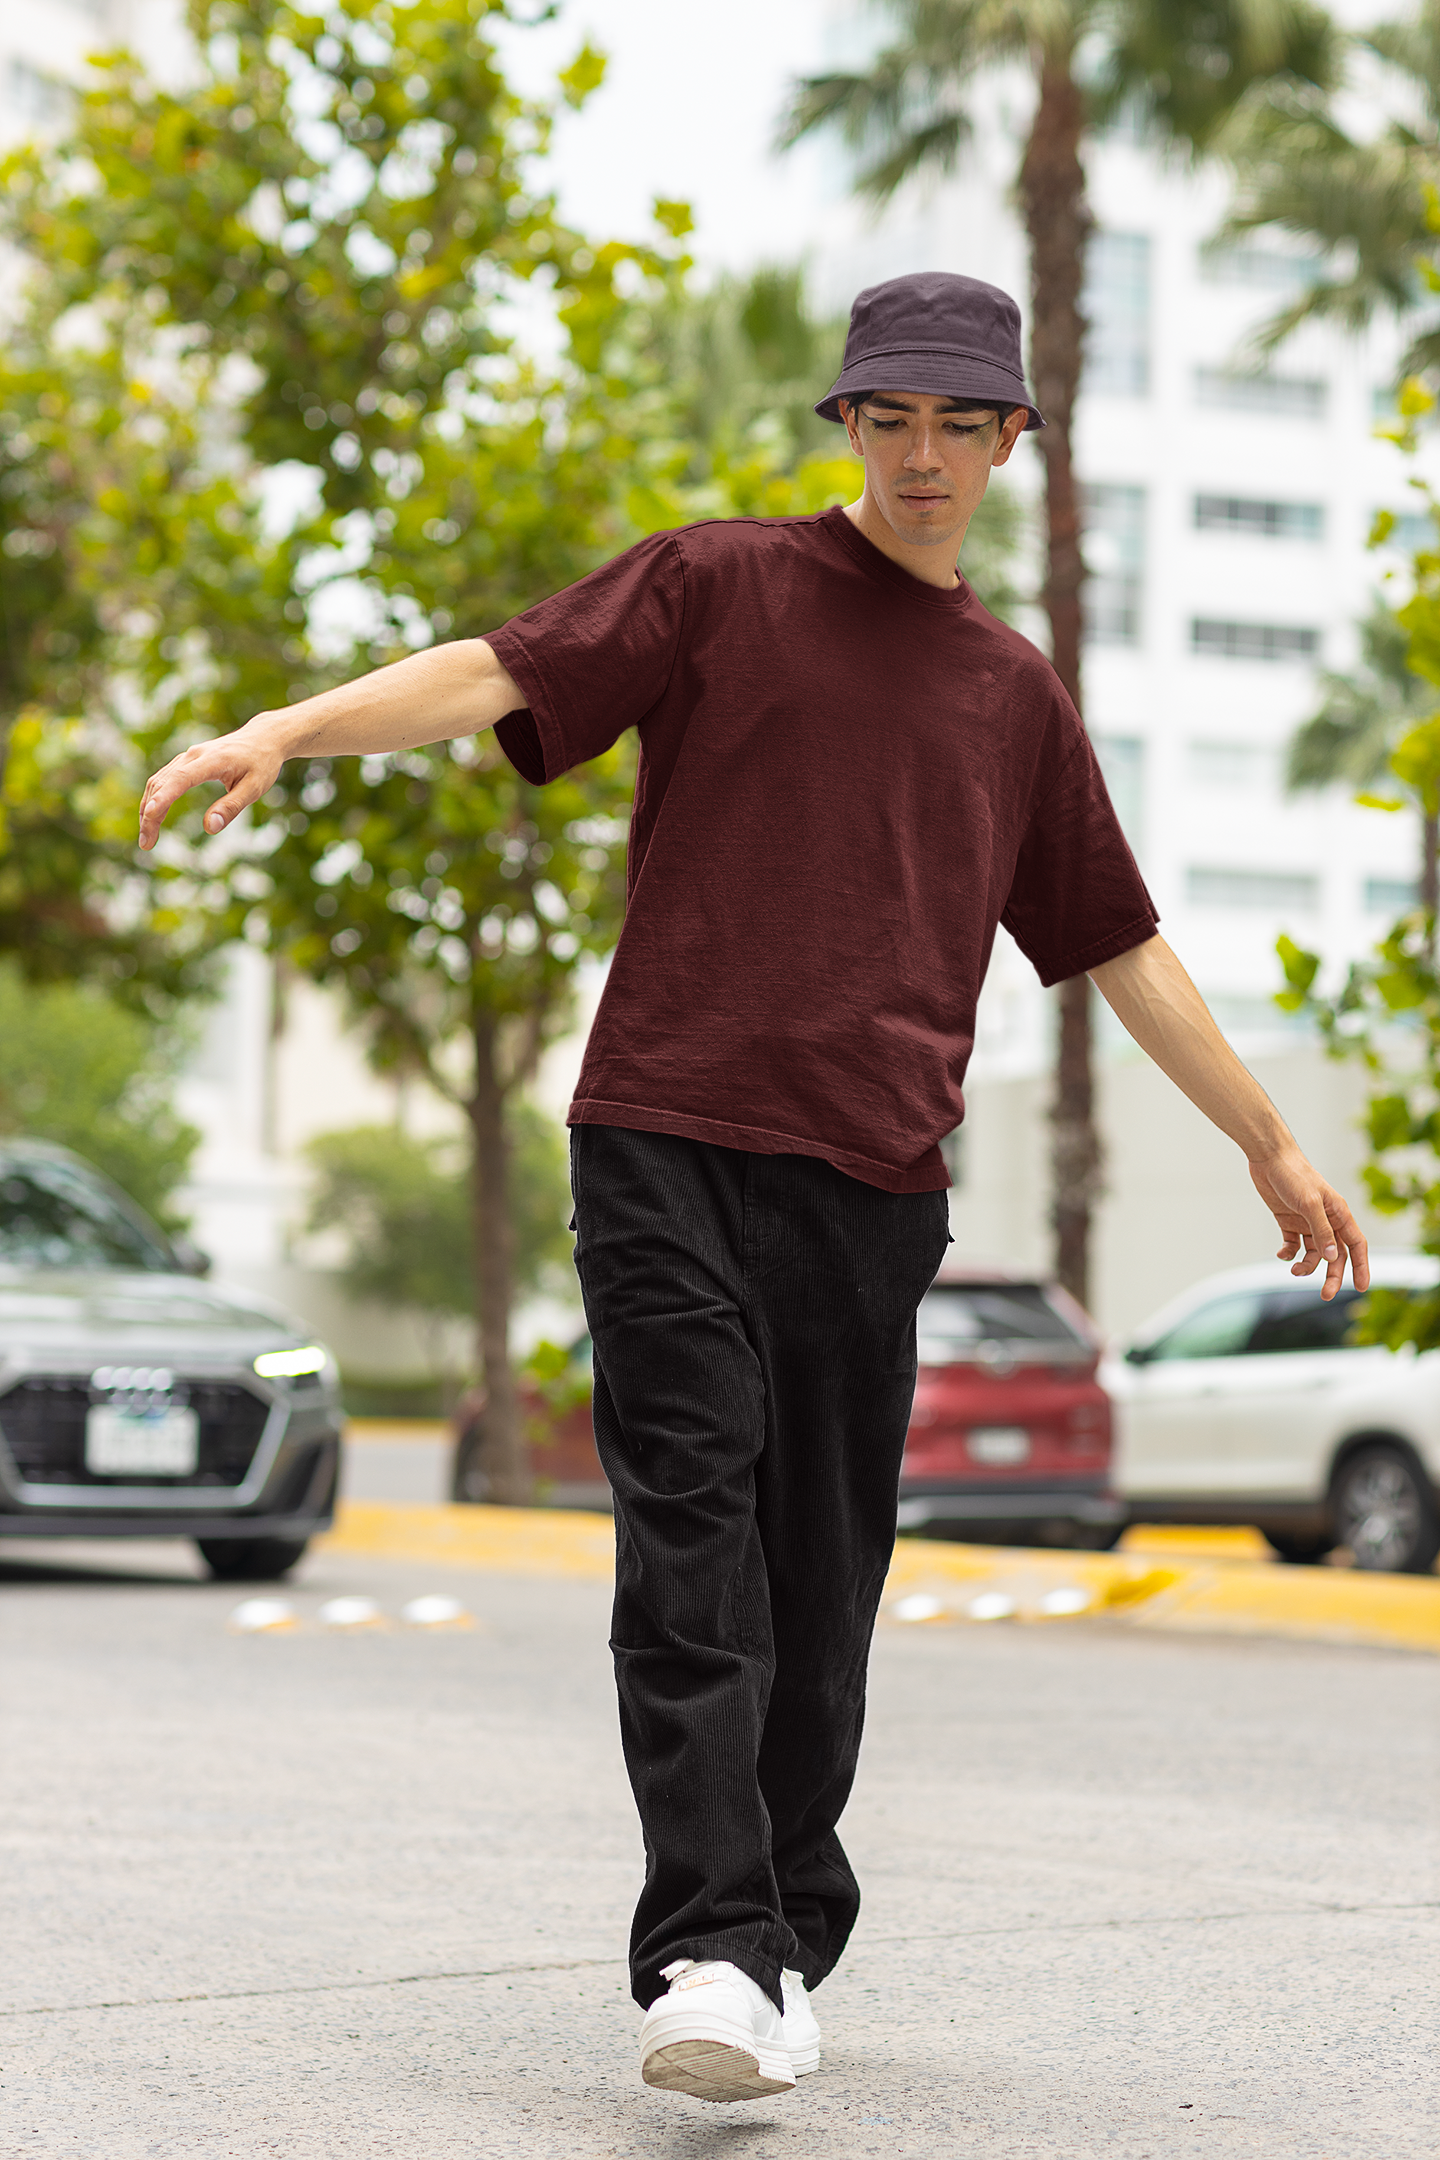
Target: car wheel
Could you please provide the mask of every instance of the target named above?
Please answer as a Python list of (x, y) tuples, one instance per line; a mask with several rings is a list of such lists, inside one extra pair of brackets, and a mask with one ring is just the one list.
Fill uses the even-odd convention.
[(215, 1580), (276, 1581), (293, 1568), (306, 1551), (308, 1540), (291, 1540), (276, 1538), (260, 1538), (249, 1540), (197, 1540), (198, 1548)]
[(1373, 1571), (1427, 1573), (1440, 1549), (1440, 1525), (1433, 1494), (1411, 1461), (1397, 1449), (1378, 1445), (1361, 1449), (1345, 1463), (1336, 1480), (1333, 1515), (1337, 1542), (1350, 1549), (1356, 1568)]
[(1295, 1565), (1310, 1565), (1318, 1563), (1334, 1548), (1335, 1540), (1324, 1536), (1307, 1536), (1267, 1530), (1262, 1533), (1272, 1550), (1281, 1561)]

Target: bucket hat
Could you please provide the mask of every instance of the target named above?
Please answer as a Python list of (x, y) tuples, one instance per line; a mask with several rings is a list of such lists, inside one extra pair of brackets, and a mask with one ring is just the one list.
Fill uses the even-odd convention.
[(977, 404), (1024, 406), (1029, 430), (1046, 425), (1025, 384), (1021, 351), (1020, 308), (1007, 293), (987, 283), (952, 273), (922, 272), (899, 277), (861, 291), (853, 304), (840, 377), (814, 411), (826, 420), (841, 422), (838, 400), (878, 391), (974, 398)]

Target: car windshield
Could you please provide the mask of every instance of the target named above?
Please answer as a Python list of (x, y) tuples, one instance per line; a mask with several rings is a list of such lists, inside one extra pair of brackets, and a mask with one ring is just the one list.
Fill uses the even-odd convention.
[(933, 1287), (922, 1300), (916, 1321), (921, 1364), (948, 1364), (972, 1357), (980, 1343), (1005, 1343), (1014, 1352), (1030, 1345), (1049, 1357), (1062, 1353), (1086, 1352), (1088, 1346), (1046, 1298), (1040, 1285), (1004, 1284), (996, 1285), (945, 1285)]
[(174, 1257), (160, 1236), (130, 1214), (100, 1180), (62, 1161), (6, 1161), (0, 1157), (0, 1265), (24, 1269), (161, 1271), (175, 1268)]

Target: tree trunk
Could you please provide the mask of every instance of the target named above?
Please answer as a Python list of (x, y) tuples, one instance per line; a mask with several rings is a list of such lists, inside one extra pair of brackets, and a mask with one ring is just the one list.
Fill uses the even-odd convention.
[[(1038, 69), (1039, 97), (1018, 182), (1031, 253), (1032, 287), (1031, 354), (1035, 396), (1048, 425), (1035, 438), (1045, 462), (1047, 553), (1043, 600), (1050, 623), (1053, 665), (1080, 711), (1081, 603), (1084, 574), (1079, 503), (1073, 467), (1072, 430), (1083, 355), (1084, 319), (1081, 310), (1085, 249), (1091, 225), (1079, 152), (1086, 112), (1068, 53), (1044, 58)], [(1052, 1210), (1056, 1276), (1081, 1305), (1088, 1305), (1091, 1210), (1101, 1188), (1102, 1152), (1094, 1115), (1090, 984), (1084, 974), (1060, 985), (1058, 1054), (1052, 1110)]]
[(509, 1202), (508, 1147), (504, 1119), (505, 1091), (499, 1078), (497, 1028), (493, 1015), (481, 1014), (474, 1020), (475, 1082), (469, 1109), (474, 1153), (474, 1236), (478, 1339), (485, 1397), (484, 1412), (457, 1445), (451, 1495), (458, 1501), (486, 1501), (502, 1505), (526, 1505), (534, 1491), (521, 1410), (509, 1354), (509, 1328), (513, 1291), (513, 1235)]
[(1430, 958), (1433, 965), (1437, 911), (1440, 907), (1440, 818), (1422, 810), (1422, 870), (1420, 886), (1420, 900), (1429, 926), (1427, 937)]

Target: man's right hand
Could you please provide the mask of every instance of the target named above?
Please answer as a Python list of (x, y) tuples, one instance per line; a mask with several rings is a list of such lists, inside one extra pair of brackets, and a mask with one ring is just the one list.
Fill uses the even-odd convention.
[(261, 714), (233, 733), (181, 752), (148, 781), (141, 803), (139, 839), (141, 850), (153, 849), (168, 810), (191, 788), (209, 783), (222, 784), (227, 792), (206, 811), (203, 822), (206, 834), (218, 834), (243, 810), (258, 800), (275, 784), (286, 756), (275, 725), (280, 715)]

